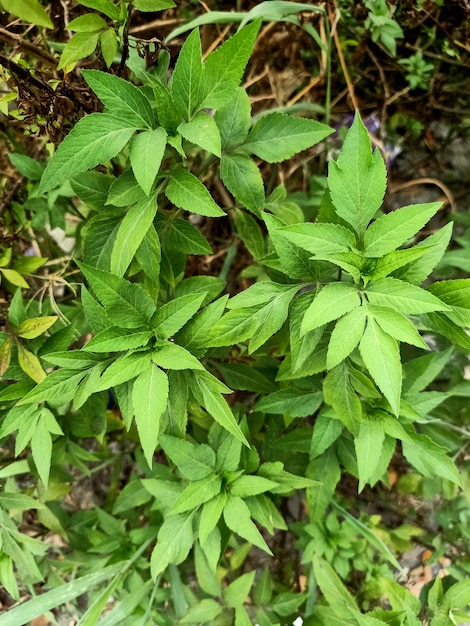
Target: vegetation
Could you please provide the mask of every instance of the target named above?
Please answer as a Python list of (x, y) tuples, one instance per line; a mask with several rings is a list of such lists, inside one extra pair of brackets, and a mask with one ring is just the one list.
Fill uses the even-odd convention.
[[(365, 47), (381, 77), (393, 65), (403, 98), (440, 96), (433, 86), (444, 54), (454, 62), (447, 87), (457, 89), (463, 42), (425, 24), (423, 43), (403, 57), (405, 35), (430, 14), (439, 25), (441, 2), (397, 3), (395, 10), (384, 0), (329, 5), (289, 2), (238, 3), (234, 12), (219, 2), (203, 14), (195, 4), (160, 0), (88, 0), (52, 2), (0, 0), (3, 86), (1, 105), (5, 164), (0, 270), (4, 324), (0, 337), (0, 482), (0, 538), (1, 626), (22, 626), (42, 616), (53, 623), (97, 624), (336, 625), (449, 626), (470, 621), (467, 418), (470, 305), (467, 215), (457, 204), (447, 181), (421, 176), (445, 197), (390, 206), (386, 179), (397, 153), (426, 132), (426, 114), (415, 120), (405, 107), (388, 116), (390, 81), (386, 78), (373, 110), (363, 111), (362, 98), (374, 81), (355, 86), (356, 54)], [(266, 96), (264, 84), (276, 85), (267, 40), (273, 33), (310, 42), (291, 61), (304, 69), (287, 96)], [(425, 547), (429, 582), (412, 594), (406, 558), (413, 546)], [(458, 119), (446, 138), (464, 137), (469, 119)], [(162, 31), (162, 38), (138, 38), (155, 23)], [(323, 103), (312, 102), (311, 91), (318, 84)], [(350, 97), (347, 107), (337, 105), (340, 91)]]

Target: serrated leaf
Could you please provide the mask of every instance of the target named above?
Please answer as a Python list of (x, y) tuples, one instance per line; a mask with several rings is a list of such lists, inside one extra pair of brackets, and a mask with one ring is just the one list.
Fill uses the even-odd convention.
[(111, 0), (79, 0), (79, 4), (86, 7), (95, 9), (100, 12), (106, 15), (112, 19), (116, 21), (120, 19), (119, 9), (113, 4)]
[(152, 458), (157, 444), (159, 432), (160, 419), (166, 407), (168, 396), (168, 379), (165, 373), (154, 364), (150, 364), (135, 380), (133, 384), (132, 399), (133, 410), (138, 433), (145, 457), (150, 468), (152, 467)]
[(152, 319), (152, 325), (160, 339), (166, 339), (172, 336), (178, 331), (195, 315), (205, 298), (206, 293), (200, 294), (189, 294), (172, 300), (159, 308)]
[[(219, 381), (206, 372), (195, 372), (191, 373), (193, 382), (191, 390), (196, 399), (207, 411), (211, 417), (230, 433), (243, 443), (249, 447), (247, 440), (239, 426), (229, 406), (226, 401), (221, 395), (220, 381)], [(225, 391), (225, 385), (223, 385), (223, 394), (231, 391)]]
[(74, 34), (63, 49), (57, 69), (68, 73), (72, 71), (78, 61), (87, 57), (94, 53), (98, 43), (101, 30), (97, 30), (90, 32), (79, 32)]
[(187, 38), (182, 47), (176, 63), (171, 82), (171, 92), (174, 104), (185, 120), (190, 120), (192, 115), (200, 103), (200, 92), (203, 69), (201, 45), (199, 32), (196, 28)]
[(301, 294), (297, 296), (293, 302), (291, 307), (289, 325), (292, 368), (294, 372), (300, 370), (308, 358), (312, 355), (322, 336), (324, 328), (322, 327), (317, 328), (302, 335), (300, 331), (302, 320), (315, 295), (312, 291), (311, 293)]
[(453, 322), (459, 326), (466, 328), (470, 327), (470, 279), (453, 279), (455, 280), (439, 281), (429, 286), (429, 291), (443, 302), (450, 307), (450, 310), (446, 311), (445, 315)]
[(118, 44), (116, 31), (112, 28), (108, 28), (108, 29), (100, 33), (100, 42), (101, 52), (104, 60), (108, 69), (112, 64), (117, 54)]
[(0, 376), (3, 376), (7, 370), (9, 366), (11, 357), (11, 351), (13, 344), (13, 337), (7, 337), (0, 347)]
[(87, 13), (76, 18), (70, 21), (67, 25), (68, 30), (75, 32), (92, 32), (98, 30), (103, 30), (108, 28), (107, 22), (100, 16), (95, 13)]
[(470, 351), (470, 338), (466, 331), (458, 326), (448, 318), (445, 314), (437, 312), (432, 312), (424, 315), (424, 322), (429, 329), (445, 337), (454, 343)]
[(251, 123), (251, 106), (248, 94), (243, 88), (238, 87), (234, 93), (233, 98), (224, 106), (216, 111), (215, 120), (219, 129), (222, 143), (223, 150), (227, 150), (240, 144), (245, 140), (248, 135)]
[(228, 294), (207, 306), (196, 315), (176, 336), (177, 341), (197, 356), (203, 356), (210, 343), (209, 338), (209, 334), (215, 324), (222, 316), (228, 298)]
[(410, 433), (411, 441), (402, 440), (403, 453), (409, 462), (422, 474), (429, 477), (436, 477), (444, 478), (458, 485), (462, 485), (460, 475), (453, 461), (446, 455), (446, 449), (431, 440), (428, 436)]
[(166, 454), (178, 468), (179, 472), (188, 480), (200, 480), (215, 472), (215, 468), (216, 458), (214, 450), (206, 444), (200, 444), (196, 445), (187, 440), (163, 434), (160, 437), (161, 444)]
[(261, 22), (258, 20), (242, 29), (209, 55), (205, 61), (200, 90), (199, 100), (200, 104), (199, 108), (212, 108), (217, 109), (228, 103), (233, 97), (240, 82), (252, 51)]
[(255, 219), (250, 215), (240, 210), (236, 211), (236, 224), (237, 230), (243, 242), (254, 259), (259, 260), (264, 254), (264, 237)]
[(348, 283), (330, 283), (321, 289), (306, 311), (303, 318), (301, 326), (301, 334), (304, 334), (312, 330), (338, 318), (358, 307), (361, 303), (360, 297), (357, 288)]
[(159, 11), (175, 7), (176, 6), (173, 0), (133, 0), (133, 7), (138, 10), (144, 12), (152, 12)]
[(402, 314), (392, 310), (381, 307), (373, 306), (369, 305), (367, 308), (370, 313), (378, 323), (381, 328), (389, 335), (398, 340), (423, 349), (428, 350), (428, 346), (411, 322)]
[(106, 202), (107, 205), (111, 205), (119, 207), (126, 207), (146, 199), (145, 193), (140, 185), (138, 184), (132, 171), (130, 169), (125, 171), (111, 184)]
[(150, 367), (150, 362), (149, 353), (135, 352), (128, 352), (119, 357), (103, 373), (97, 386), (96, 391), (104, 391), (120, 384), (126, 382), (135, 378)]
[[(238, 608), (242, 608), (242, 606), (246, 600), (252, 586), (256, 572), (255, 571), (251, 571), (240, 576), (229, 585), (225, 589), (223, 593), (225, 601), (229, 607), (237, 609)], [(248, 621), (239, 622), (236, 618), (235, 623), (236, 626), (246, 626), (247, 622), (251, 624), (247, 614)]]
[(85, 351), (98, 352), (118, 352), (135, 349), (146, 345), (153, 334), (151, 331), (132, 330), (124, 331), (122, 329), (113, 326), (95, 335), (82, 349)]
[(382, 204), (386, 186), (386, 170), (384, 161), (379, 151), (371, 152), (371, 142), (367, 131), (357, 112), (355, 119), (347, 134), (343, 147), (337, 162), (330, 162), (328, 177), (328, 183), (331, 199), (336, 209), (337, 214), (351, 225), (358, 234), (363, 234), (368, 224)]
[(109, 191), (111, 185), (115, 179), (111, 175), (106, 175), (96, 171), (89, 171), (78, 175), (70, 181), (72, 188), (76, 195), (87, 205), (95, 209), (101, 210), (106, 203), (107, 198)]
[(152, 355), (152, 359), (156, 364), (164, 369), (177, 370), (183, 370), (187, 369), (198, 370), (206, 370), (199, 360), (183, 347), (175, 343), (168, 342), (163, 345), (157, 345), (155, 350)]
[(400, 355), (397, 343), (390, 335), (386, 334), (374, 320), (369, 317), (366, 329), (359, 345), (360, 352), (366, 366), (375, 382), (388, 401), (394, 413), (397, 417), (399, 413), (402, 379), (402, 375)]
[(366, 311), (364, 307), (358, 307), (339, 319), (334, 328), (331, 334), (327, 355), (327, 368), (332, 369), (350, 355), (359, 343), (363, 335), (366, 321)]
[(54, 324), (58, 320), (57, 316), (43, 316), (45, 317), (31, 318), (21, 323), (20, 326), (15, 329), (15, 334), (23, 338), (30, 339), (38, 337)]
[[(378, 259), (373, 269), (369, 272), (362, 271), (363, 276), (368, 276), (371, 280), (377, 280), (387, 276), (406, 265), (414, 266), (416, 262), (429, 252), (429, 248), (415, 246), (409, 249), (393, 251)], [(401, 276), (401, 272), (397, 273)]]
[(9, 153), (8, 158), (16, 169), (24, 176), (30, 180), (35, 181), (39, 180), (44, 170), (44, 165), (36, 160), (24, 154), (18, 153)]
[(382, 216), (373, 222), (367, 229), (364, 236), (364, 244), (365, 248), (364, 252), (367, 257), (381, 257), (395, 250), (422, 229), (422, 228), (441, 207), (441, 202), (435, 202), (424, 204), (412, 205), (401, 208)]
[(112, 115), (128, 120), (130, 125), (137, 129), (153, 128), (154, 124), (154, 115), (149, 101), (142, 90), (131, 83), (115, 75), (97, 70), (83, 70), (84, 77), (88, 84), (98, 97), (109, 110)]
[(219, 130), (216, 123), (213, 118), (202, 111), (193, 117), (190, 121), (180, 124), (177, 129), (184, 139), (209, 152), (221, 158), (221, 140)]
[(178, 497), (174, 503), (170, 510), (170, 514), (183, 513), (190, 510), (199, 508), (199, 506), (207, 502), (220, 493), (222, 482), (221, 477), (215, 474), (214, 474), (197, 481), (193, 481), (189, 483)]
[(210, 217), (216, 217), (225, 216), (225, 214), (215, 202), (212, 198), (209, 192), (202, 182), (187, 170), (180, 168), (172, 171), (169, 177), (169, 181), (165, 191), (167, 198), (177, 207), (190, 212)]
[(121, 222), (118, 229), (111, 256), (111, 272), (119, 276), (123, 276), (130, 264), (153, 222), (157, 209), (155, 198), (151, 197), (139, 202), (128, 210)]
[(178, 219), (171, 219), (164, 223), (161, 232), (165, 239), (165, 243), (170, 247), (185, 253), (199, 255), (212, 254), (212, 248), (206, 239), (198, 229), (186, 220)]
[(453, 224), (449, 223), (438, 231), (417, 244), (414, 249), (426, 248), (426, 252), (420, 259), (399, 273), (397, 277), (408, 282), (416, 284), (421, 284), (429, 275), (443, 257), (451, 238)]
[(272, 555), (271, 551), (252, 520), (249, 509), (245, 502), (239, 497), (235, 497), (230, 495), (225, 506), (223, 511), (224, 519), (229, 529), (259, 548)]
[(217, 364), (217, 369), (222, 375), (224, 380), (229, 387), (233, 389), (255, 392), (256, 393), (268, 393), (275, 390), (275, 386), (271, 381), (257, 370), (245, 363), (235, 363)]
[(132, 122), (125, 122), (122, 118), (118, 118), (106, 113), (93, 113), (80, 119), (79, 121), (66, 137), (47, 164), (38, 189), (38, 194), (42, 194), (54, 188), (59, 186), (67, 180), (112, 158), (117, 155), (130, 139), (136, 129)]
[(65, 404), (73, 398), (77, 386), (86, 373), (86, 371), (81, 371), (77, 373), (61, 369), (48, 374), (46, 378), (19, 401), (17, 405), (21, 405), (30, 403), (47, 401), (50, 405), (56, 405)]
[(385, 435), (383, 427), (380, 422), (370, 418), (366, 418), (361, 423), (360, 429), (358, 434), (354, 439), (359, 477), (359, 491), (363, 491), (362, 490), (373, 474), (381, 458), (384, 439)]
[(192, 523), (194, 512), (187, 514), (176, 515), (166, 518), (161, 527), (158, 533), (157, 544), (152, 553), (151, 558), (151, 574), (154, 581), (158, 575), (166, 569), (169, 564), (178, 564), (182, 562), (186, 559), (193, 544), (194, 538)]
[(220, 166), (220, 175), (223, 182), (226, 187), (238, 202), (254, 213), (258, 215), (262, 209), (265, 197), (263, 180), (260, 172), (254, 161), (246, 155), (242, 154), (235, 154), (227, 155), (223, 154), (221, 159)]
[(314, 459), (322, 454), (336, 441), (343, 431), (343, 426), (340, 420), (332, 418), (321, 412), (316, 418), (310, 443), (309, 456), (310, 460)]
[(329, 563), (316, 554), (313, 560), (313, 566), (317, 583), (326, 599), (329, 604), (337, 609), (344, 618), (344, 610), (347, 610), (347, 617), (349, 617), (349, 609), (357, 611), (357, 606), (355, 601)]
[(358, 434), (362, 417), (362, 405), (351, 384), (351, 376), (349, 368), (346, 362), (342, 362), (337, 366), (329, 371), (324, 381), (323, 388), (324, 399), (325, 403), (332, 407), (337, 417), (352, 434)]
[(2, 3), (4, 10), (29, 23), (37, 26), (41, 26), (52, 30), (54, 26), (50, 18), (38, 0), (2, 0)]
[(316, 255), (331, 254), (338, 252), (348, 252), (356, 243), (356, 239), (353, 233), (348, 229), (338, 224), (322, 223), (312, 223), (296, 224), (279, 229), (279, 234), (303, 249)]
[(155, 310), (155, 305), (151, 297), (140, 285), (129, 282), (111, 273), (102, 271), (83, 263), (77, 262), (89, 283), (104, 305), (111, 320), (115, 325), (125, 328), (138, 328), (147, 324)]
[(448, 310), (447, 305), (429, 292), (419, 287), (391, 277), (386, 277), (370, 283), (365, 291), (368, 299), (371, 304), (392, 309), (404, 314), (415, 314), (426, 313), (434, 311), (444, 311)]
[(244, 149), (269, 163), (275, 163), (286, 160), (298, 153), (318, 143), (331, 134), (334, 130), (316, 121), (303, 118), (296, 118), (282, 113), (274, 112), (263, 116), (254, 126), (243, 145)]
[(144, 131), (135, 135), (131, 140), (129, 147), (129, 153), (132, 170), (137, 181), (146, 195), (150, 194), (154, 181), (159, 170), (166, 146), (167, 133), (162, 127), (152, 130)]
[(283, 389), (278, 391), (271, 393), (261, 399), (253, 408), (254, 411), (260, 411), (275, 414), (283, 414), (295, 417), (306, 417), (312, 415), (319, 407), (322, 401), (322, 396), (321, 392), (304, 391), (297, 389)]
[(37, 356), (28, 350), (19, 342), (17, 343), (18, 351), (18, 363), (21, 369), (31, 378), (37, 383), (41, 383), (46, 377), (46, 375)]

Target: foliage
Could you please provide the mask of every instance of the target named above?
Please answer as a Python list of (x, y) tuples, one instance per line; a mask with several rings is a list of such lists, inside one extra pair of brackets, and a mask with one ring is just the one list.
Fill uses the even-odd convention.
[[(467, 523), (468, 463), (459, 452), (469, 386), (462, 373), (470, 345), (470, 280), (444, 269), (458, 263), (459, 251), (446, 252), (452, 237), (452, 222), (423, 235), (423, 229), (436, 220), (441, 202), (410, 204), (386, 213), (387, 166), (357, 111), (337, 156), (331, 158), (314, 215), (294, 201), (288, 186), (267, 180), (279, 164), (324, 143), (335, 131), (323, 122), (274, 109), (254, 114), (248, 91), (240, 86), (263, 21), (285, 21), (299, 28), (305, 5), (286, 2), (261, 3), (248, 13), (211, 13), (195, 20), (174, 64), (163, 46), (152, 64), (129, 45), (128, 27), (131, 11), (160, 11), (174, 6), (172, 0), (81, 0), (84, 11), (67, 25), (74, 34), (62, 49), (58, 69), (69, 75), (88, 56), (97, 64), (79, 72), (102, 106), (80, 118), (41, 162), (13, 150), (9, 160), (24, 178), (24, 197), (12, 211), (14, 230), (48, 232), (57, 225), (68, 228), (75, 244), (71, 258), (48, 240), (56, 273), (48, 274), (47, 258), (25, 252), (15, 239), (0, 250), (0, 275), (9, 307), (4, 331), (0, 333), (0, 437), (3, 441), (0, 582), (14, 601), (33, 595), (0, 618), (0, 624), (21, 625), (87, 593), (87, 609), (76, 607), (78, 624), (291, 624), (301, 616), (304, 624), (417, 625), (424, 619), (433, 626), (467, 622), (470, 600), (466, 558), (456, 558), (448, 578), (436, 578), (419, 600), (397, 582), (398, 554), (408, 549), (414, 536), (433, 547), (437, 561), (451, 544), (464, 554), (469, 538), (452, 536), (454, 515)], [(382, 499), (414, 493), (424, 501), (441, 493), (441, 536), (427, 536), (403, 516), (396, 528), (387, 524), (386, 515), (367, 515), (359, 506), (368, 493)], [(401, 32), (384, 2), (368, 2), (370, 34), (393, 54)], [(240, 21), (241, 28), (204, 56), (199, 25)], [(49, 15), (39, 3), (27, 0), (13, 7), (1, 0), (3, 9), (42, 28), (50, 28)], [(95, 475), (105, 484), (105, 492), (87, 507), (79, 482), (91, 484)], [(225, 256), (223, 267), (204, 271), (201, 259)], [(396, 486), (390, 478), (397, 457), (406, 468)], [(242, 271), (230, 266), (236, 255), (244, 258)], [(129, 79), (112, 70), (125, 64)], [(48, 537), (59, 539), (61, 547), (49, 548)], [(283, 559), (282, 573), (276, 571), (273, 558)], [(25, 532), (27, 518), (36, 532)]]

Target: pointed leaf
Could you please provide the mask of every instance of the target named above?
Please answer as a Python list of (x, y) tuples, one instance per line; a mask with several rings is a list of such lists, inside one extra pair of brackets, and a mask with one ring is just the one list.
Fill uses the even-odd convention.
[(200, 36), (199, 32), (196, 28), (187, 38), (181, 49), (172, 77), (171, 90), (174, 104), (179, 112), (186, 120), (190, 120), (192, 115), (200, 103), (200, 92), (203, 68)]
[[(132, 330), (124, 331), (123, 329), (112, 326), (94, 336), (82, 349), (83, 351), (98, 352), (118, 352), (135, 349), (143, 346), (147, 344), (153, 334), (151, 331)], [(50, 360), (47, 356), (45, 360)]]
[(303, 118), (297, 118), (281, 113), (275, 112), (263, 116), (254, 126), (242, 147), (270, 164), (286, 160), (298, 153), (318, 143), (331, 134), (334, 130), (316, 121)]
[(216, 457), (214, 450), (206, 444), (200, 444), (196, 445), (187, 440), (163, 434), (160, 437), (161, 444), (166, 454), (178, 468), (179, 472), (188, 480), (200, 480), (214, 473), (215, 469)]
[(366, 319), (366, 311), (364, 307), (358, 307), (339, 319), (334, 328), (331, 334), (327, 355), (327, 368), (331, 369), (343, 361), (356, 347), (363, 336)]
[(398, 416), (400, 403), (402, 375), (400, 355), (397, 343), (394, 339), (384, 332), (377, 323), (369, 317), (366, 329), (359, 346), (361, 355), (373, 379), (388, 401), (394, 414)]
[(152, 319), (152, 325), (160, 339), (166, 339), (172, 336), (178, 331), (195, 315), (205, 298), (206, 293), (200, 294), (189, 294), (172, 300), (159, 308)]
[(67, 180), (116, 156), (127, 143), (135, 132), (135, 127), (132, 123), (105, 113), (93, 113), (80, 119), (79, 121), (66, 137), (52, 157), (48, 162), (39, 186), (38, 194), (42, 194), (54, 188), (59, 186)]
[(251, 518), (250, 512), (247, 505), (241, 498), (229, 495), (223, 513), (225, 521), (229, 529), (236, 533), (241, 537), (245, 539), (271, 555), (272, 553)]
[(367, 309), (377, 322), (382, 329), (388, 334), (399, 341), (405, 342), (416, 347), (428, 350), (428, 346), (411, 322), (402, 314), (390, 309), (369, 305)]
[(18, 363), (21, 369), (31, 378), (38, 383), (42, 382), (46, 377), (46, 375), (37, 356), (28, 350), (19, 342), (17, 343), (18, 351)]
[(382, 216), (373, 222), (367, 229), (364, 236), (365, 255), (369, 257), (380, 257), (395, 250), (422, 229), (422, 228), (441, 207), (441, 203), (435, 202), (433, 203), (412, 205), (401, 208)]
[(373, 474), (376, 467), (380, 461), (385, 434), (382, 426), (379, 421), (369, 418), (365, 418), (361, 423), (359, 433), (354, 439), (354, 444), (356, 453), (359, 477), (359, 491), (363, 491), (362, 490)]
[(416, 314), (425, 313), (433, 311), (444, 311), (448, 310), (448, 306), (442, 301), (427, 291), (419, 287), (391, 277), (386, 277), (370, 283), (367, 288), (366, 292), (368, 299), (371, 304), (393, 309), (401, 313), (408, 314)]
[(216, 111), (215, 120), (219, 129), (223, 148), (227, 150), (240, 144), (246, 139), (251, 125), (251, 105), (247, 92), (239, 86), (234, 93), (233, 98), (224, 106)]
[(348, 283), (331, 283), (323, 287), (305, 313), (301, 327), (301, 333), (303, 334), (338, 318), (360, 306), (361, 302), (357, 288)]
[(38, 337), (54, 324), (58, 320), (57, 316), (43, 316), (45, 317), (31, 318), (21, 323), (20, 326), (15, 329), (15, 334), (23, 338), (30, 339)]
[(152, 459), (158, 440), (160, 420), (162, 414), (166, 407), (168, 396), (168, 379), (165, 373), (155, 365), (151, 364), (134, 380), (132, 395), (132, 401), (136, 424), (145, 457), (150, 468), (152, 467)]
[(223, 154), (221, 159), (220, 170), (220, 175), (223, 182), (226, 187), (239, 203), (251, 211), (258, 215), (262, 209), (265, 197), (263, 180), (260, 172), (254, 161), (246, 155), (242, 154), (235, 154), (227, 155)]
[(186, 559), (193, 544), (194, 536), (192, 522), (194, 514), (192, 513), (186, 514), (175, 515), (165, 519), (158, 533), (157, 544), (151, 555), (151, 575), (154, 580), (161, 573), (166, 569), (169, 564), (178, 564), (182, 562)]
[(219, 130), (216, 123), (213, 118), (203, 112), (200, 112), (188, 122), (183, 123), (178, 126), (178, 131), (184, 139), (221, 158), (221, 140)]
[(300, 247), (315, 255), (332, 254), (336, 252), (346, 252), (356, 245), (355, 235), (348, 229), (338, 224), (322, 223), (318, 222), (314, 223), (296, 224), (279, 229), (279, 234), (291, 241)]
[(157, 129), (145, 131), (135, 135), (131, 140), (129, 147), (129, 153), (132, 170), (137, 181), (146, 195), (149, 195), (158, 172), (160, 168), (161, 162), (165, 151), (167, 134), (163, 128), (157, 128)]
[(185, 169), (176, 169), (171, 172), (168, 185), (165, 191), (167, 198), (177, 207), (197, 214), (212, 217), (216, 217), (225, 216), (225, 214), (215, 202), (207, 189), (199, 179)]

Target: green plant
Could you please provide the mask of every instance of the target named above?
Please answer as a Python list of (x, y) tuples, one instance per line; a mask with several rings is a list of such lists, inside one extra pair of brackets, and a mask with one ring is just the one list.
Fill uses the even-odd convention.
[[(169, 54), (164, 49), (151, 69), (136, 53), (129, 60), (133, 83), (101, 70), (84, 70), (83, 77), (105, 107), (80, 119), (38, 174), (30, 161), (12, 154), (12, 161), (28, 179), (29, 198), (53, 207), (61, 199), (62, 217), (72, 211), (77, 223), (75, 256), (62, 284), (69, 297), (36, 299), (17, 284), (0, 348), (3, 377), (0, 434), (10, 455), (2, 470), (0, 579), (12, 598), (20, 599), (20, 589), (46, 581), (50, 589), (10, 611), (0, 624), (20, 625), (86, 592), (90, 601), (78, 624), (290, 624), (301, 614), (305, 624), (415, 624), (424, 617), (437, 626), (461, 619), (469, 602), (467, 581), (458, 581), (444, 592), (437, 580), (422, 603), (393, 581), (393, 568), (401, 568), (393, 551), (405, 549), (419, 530), (403, 521), (398, 529), (384, 530), (376, 517), (350, 514), (340, 490), (342, 477), (349, 476), (360, 492), (388, 483), (387, 470), (398, 447), (420, 481), (451, 497), (468, 478), (465, 466), (459, 474), (459, 441), (449, 436), (463, 382), (459, 364), (470, 345), (470, 282), (466, 279), (432, 281), (432, 272), (444, 255), (451, 237), (451, 223), (422, 240), (418, 233), (439, 211), (440, 203), (410, 205), (385, 214), (381, 210), (386, 187), (386, 166), (357, 113), (337, 161), (331, 161), (316, 221), (308, 221), (283, 185), (265, 187), (265, 170), (325, 140), (334, 130), (314, 120), (266, 110), (253, 121), (249, 96), (240, 84), (260, 27), (259, 18), (247, 24), (203, 60), (199, 30), (189, 33), (169, 78)], [(106, 475), (105, 493), (87, 509), (68, 507), (64, 500), (84, 497), (76, 493), (78, 473), (83, 481)], [(25, 510), (35, 510), (35, 527), (63, 538), (67, 546), (46, 556), (46, 543), (18, 531)], [(293, 530), (304, 553), (297, 565), (289, 558), (282, 574), (273, 571), (271, 557)], [(225, 257), (222, 265), (203, 272), (195, 257)], [(358, 587), (370, 611), (354, 598), (337, 574)], [(246, 258), (241, 282), (231, 263), (243, 249)], [(266, 555), (268, 566), (253, 567), (253, 546)], [(289, 503), (304, 513), (290, 526)], [(82, 284), (79, 300), (72, 289), (72, 271)], [(31, 218), (29, 210), (18, 213), (23, 225)], [(285, 11), (287, 3), (272, 3), (269, 8)], [(298, 584), (300, 573), (306, 581), (304, 590)], [(392, 609), (379, 603), (384, 594)]]
[(417, 88), (426, 89), (426, 88), (431, 77), (431, 74), (434, 70), (434, 65), (431, 63), (424, 60), (422, 50), (418, 50), (415, 54), (406, 59), (401, 60), (400, 63), (408, 70), (405, 76), (412, 90), (413, 89)]
[(390, 53), (392, 56), (396, 56), (396, 42), (404, 36), (402, 28), (392, 16), (386, 0), (366, 0), (365, 5), (369, 12), (365, 25), (370, 30), (373, 42), (380, 41)]

